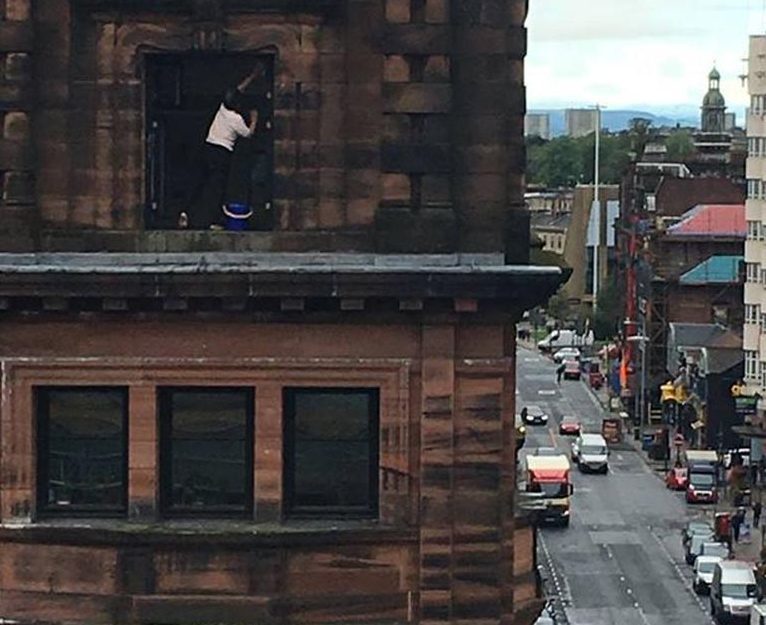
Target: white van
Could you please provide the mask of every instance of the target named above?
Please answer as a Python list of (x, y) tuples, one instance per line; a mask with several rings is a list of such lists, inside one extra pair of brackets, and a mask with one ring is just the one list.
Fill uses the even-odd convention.
[(716, 622), (720, 623), (725, 620), (736, 619), (746, 621), (750, 616), (752, 607), (757, 601), (758, 591), (752, 563), (730, 560), (716, 563), (710, 588), (710, 606), (711, 614)]
[(571, 457), (573, 462), (577, 464), (580, 471), (595, 471), (604, 473), (608, 473), (608, 458), (609, 452), (607, 444), (602, 435), (598, 434), (581, 434), (572, 445)]
[(752, 606), (751, 610), (750, 625), (766, 625), (766, 605), (762, 604), (757, 604)]
[(580, 347), (593, 345), (594, 337), (592, 330), (584, 335), (579, 335), (575, 330), (554, 330), (537, 344), (538, 349), (543, 352), (551, 352), (566, 347)]

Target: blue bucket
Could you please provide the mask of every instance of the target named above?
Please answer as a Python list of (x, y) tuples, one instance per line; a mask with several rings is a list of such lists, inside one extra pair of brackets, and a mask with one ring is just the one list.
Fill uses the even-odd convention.
[(248, 229), (248, 220), (252, 215), (252, 210), (249, 205), (240, 203), (231, 203), (224, 206), (223, 210), (225, 217), (225, 229), (228, 231), (243, 231)]

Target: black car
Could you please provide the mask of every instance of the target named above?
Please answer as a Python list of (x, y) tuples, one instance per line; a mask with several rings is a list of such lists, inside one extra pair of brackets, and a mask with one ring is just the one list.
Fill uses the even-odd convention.
[(549, 419), (548, 415), (540, 407), (535, 405), (531, 405), (522, 410), (522, 415), (526, 424), (531, 425), (546, 425)]

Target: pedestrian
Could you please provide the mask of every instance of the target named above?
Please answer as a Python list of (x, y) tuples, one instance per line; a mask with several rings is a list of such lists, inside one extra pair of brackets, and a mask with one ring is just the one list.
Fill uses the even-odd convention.
[(564, 372), (566, 368), (566, 365), (562, 363), (557, 367), (556, 372), (556, 378), (557, 384), (561, 385), (561, 380)]
[(191, 198), (193, 207), (189, 216), (185, 211), (181, 213), (178, 221), (179, 227), (191, 227), (197, 229), (222, 229), (223, 208), (232, 157), (236, 143), (241, 138), (251, 138), (255, 132), (258, 120), (258, 113), (256, 109), (246, 110), (244, 93), (251, 83), (263, 73), (263, 67), (259, 65), (234, 88), (227, 90), (209, 128), (204, 146), (206, 171), (195, 188)]
[(732, 527), (734, 542), (738, 544), (739, 540), (741, 527), (744, 521), (744, 512), (740, 507), (732, 517)]
[(758, 478), (759, 470), (758, 464), (754, 463), (750, 463), (750, 470), (751, 486), (756, 486), (758, 482)]
[(752, 506), (753, 512), (753, 527), (758, 529), (762, 510), (762, 505), (760, 501), (756, 501)]

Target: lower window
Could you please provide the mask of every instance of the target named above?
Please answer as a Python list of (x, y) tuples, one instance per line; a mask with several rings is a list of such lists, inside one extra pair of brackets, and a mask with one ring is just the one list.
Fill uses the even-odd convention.
[(378, 510), (378, 458), (379, 398), (377, 389), (339, 389), (335, 388), (309, 389), (290, 388), (285, 390), (284, 403), (285, 447), (284, 478), (287, 513), (292, 516), (335, 516), (376, 517)]
[(127, 433), (128, 393), (127, 388), (100, 387), (65, 388), (48, 387), (35, 390), (38, 418), (38, 507), (40, 512), (63, 513), (122, 514), (127, 508)]
[(200, 388), (166, 388), (160, 390), (160, 430), (161, 508), (167, 514), (222, 514), (247, 515), (252, 511), (253, 493), (253, 419), (254, 394), (252, 389), (230, 388)]

